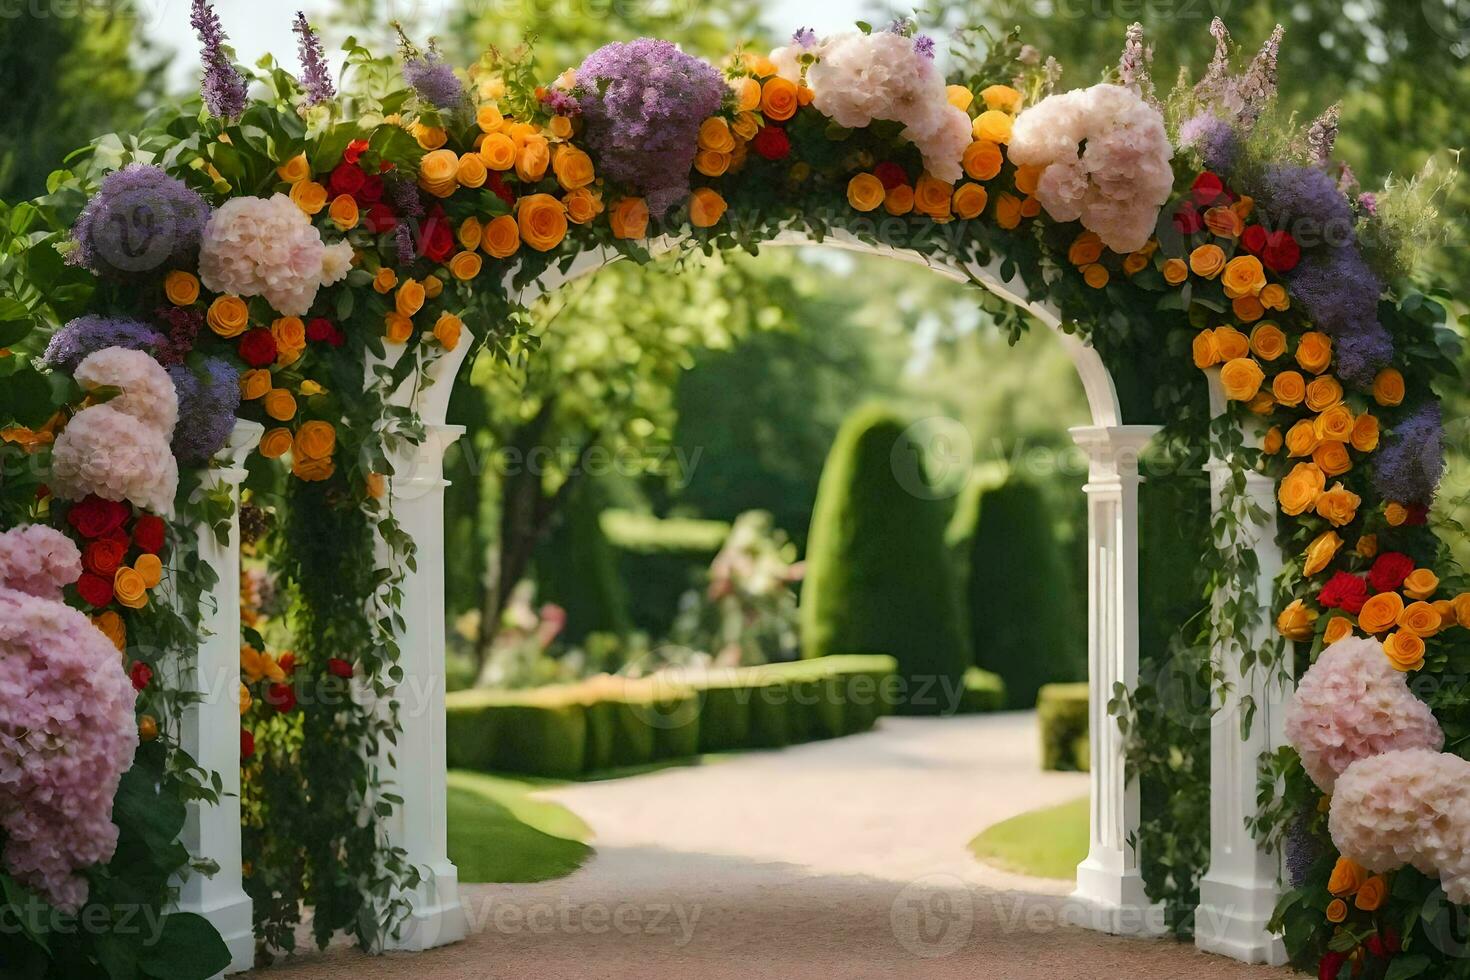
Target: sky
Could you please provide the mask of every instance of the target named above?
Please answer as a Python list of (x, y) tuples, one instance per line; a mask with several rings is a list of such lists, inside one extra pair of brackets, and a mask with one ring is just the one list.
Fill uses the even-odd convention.
[[(304, 10), (310, 19), (333, 5), (319, 0), (215, 0), (215, 7), (241, 63), (252, 64), (264, 53), (273, 53), (278, 61), (289, 67), (295, 64), (296, 43), (290, 27), (297, 9)], [(189, 24), (190, 0), (137, 0), (144, 32), (156, 44), (175, 53), (168, 67), (172, 87), (187, 87), (195, 82), (198, 70), (197, 41)], [(768, 0), (766, 20), (778, 38), (802, 26), (813, 26), (820, 34), (849, 29), (872, 5), (866, 0)], [(388, 0), (388, 7), (416, 38), (440, 32), (446, 0)], [(569, 3), (577, 0), (534, 0), (539, 3)], [(494, 10), (494, 0), (486, 6)]]

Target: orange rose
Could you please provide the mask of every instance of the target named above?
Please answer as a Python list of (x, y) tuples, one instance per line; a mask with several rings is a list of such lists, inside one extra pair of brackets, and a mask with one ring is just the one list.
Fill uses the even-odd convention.
[(1243, 255), (1233, 258), (1226, 264), (1222, 278), (1222, 284), (1227, 297), (1232, 298), (1257, 295), (1265, 285), (1265, 273), (1261, 261), (1253, 255)]
[(269, 430), (262, 436), (259, 446), (261, 455), (268, 459), (276, 459), (292, 449), (293, 441), (291, 432), (283, 427), (277, 427)]
[(396, 312), (405, 317), (410, 317), (418, 312), (422, 307), (426, 299), (426, 295), (423, 285), (411, 277), (402, 281), (397, 291), (394, 304)]
[(1275, 311), (1284, 311), (1290, 309), (1290, 302), (1287, 292), (1284, 287), (1278, 284), (1267, 284), (1261, 291), (1259, 298), (1262, 305), (1267, 309)]
[(450, 260), (449, 266), (450, 274), (460, 281), (468, 281), (473, 279), (480, 273), (482, 266), (482, 258), (474, 251), (465, 250), (457, 253)]
[(388, 267), (381, 267), (375, 275), (372, 283), (374, 290), (380, 294), (385, 294), (394, 288), (399, 281), (396, 272)]
[(1369, 413), (1365, 413), (1355, 420), (1350, 440), (1351, 444), (1355, 450), (1366, 453), (1373, 452), (1378, 447), (1380, 438), (1380, 429), (1378, 419)]
[(116, 611), (106, 610), (90, 618), (93, 624), (120, 652), (126, 648), (126, 626), (120, 615)]
[(1231, 326), (1226, 325), (1216, 328), (1214, 332), (1216, 343), (1220, 351), (1221, 360), (1227, 361), (1246, 357), (1250, 351), (1249, 340), (1243, 333)]
[(978, 217), (983, 211), (988, 201), (988, 195), (984, 187), (976, 183), (964, 182), (954, 193), (952, 200), (952, 205), (955, 215), (964, 220), (969, 220)]
[(321, 459), (309, 459), (293, 458), (292, 467), (292, 475), (306, 482), (318, 482), (330, 478), (336, 469), (332, 458), (328, 457)]
[(476, 216), (469, 216), (462, 221), (456, 231), (456, 239), (462, 248), (472, 251), (479, 247), (483, 234), (483, 224)]
[(1096, 289), (1104, 288), (1110, 280), (1110, 274), (1106, 267), (1096, 263), (1086, 266), (1082, 269), (1084, 280), (1089, 287)]
[(953, 84), (946, 86), (946, 97), (949, 104), (963, 111), (967, 111), (974, 100), (974, 94), (966, 86)]
[(1361, 889), (1367, 878), (1367, 872), (1355, 862), (1346, 857), (1340, 857), (1332, 872), (1328, 885), (1328, 890), (1333, 896), (1342, 897), (1354, 895)]
[(242, 373), (239, 380), (242, 400), (254, 400), (263, 396), (271, 389), (272, 383), (271, 371), (265, 369), (250, 369)]
[(1278, 488), (1278, 499), (1283, 512), (1291, 516), (1297, 516), (1314, 507), (1324, 492), (1326, 475), (1313, 463), (1298, 463), (1293, 469), (1281, 482)]
[(248, 308), (243, 300), (233, 295), (226, 295), (215, 298), (207, 311), (206, 320), (211, 329), (219, 336), (227, 339), (236, 337), (243, 333), (248, 326), (249, 320)]
[(733, 152), (735, 145), (735, 140), (728, 122), (723, 117), (713, 116), (704, 120), (699, 129), (697, 136), (697, 144), (699, 149), (725, 154)]
[(1250, 338), (1251, 351), (1260, 359), (1266, 361), (1274, 361), (1285, 353), (1287, 345), (1286, 336), (1279, 326), (1272, 322), (1267, 321), (1259, 324), (1253, 329)]
[(565, 237), (568, 225), (565, 208), (561, 201), (548, 194), (540, 193), (521, 197), (517, 203), (517, 218), (522, 241), (537, 251), (548, 251), (558, 246)]
[(624, 240), (645, 238), (649, 217), (649, 212), (645, 198), (625, 197), (616, 202), (609, 215), (609, 219), (614, 237)]
[(1402, 672), (1416, 671), (1423, 667), (1426, 648), (1424, 641), (1420, 636), (1406, 630), (1400, 630), (1389, 635), (1383, 642), (1384, 652), (1393, 667)]
[(312, 420), (303, 424), (296, 434), (293, 445), (293, 453), (298, 458), (319, 459), (333, 455), (336, 444), (336, 433), (334, 427), (326, 421)]
[(1328, 646), (1354, 635), (1353, 623), (1350, 617), (1342, 616), (1335, 616), (1329, 620), (1323, 635), (1323, 646)]
[(1298, 371), (1282, 371), (1273, 379), (1272, 386), (1273, 395), (1280, 404), (1290, 407), (1298, 406), (1306, 396), (1306, 381)]
[(433, 328), (433, 337), (447, 350), (453, 351), (459, 344), (463, 328), (462, 319), (450, 313), (446, 312), (439, 317)]
[(385, 316), (385, 338), (388, 342), (401, 344), (407, 342), (413, 334), (413, 323), (411, 318), (396, 312), (390, 311)]
[(486, 104), (478, 107), (476, 111), (476, 123), (483, 133), (490, 134), (498, 132), (504, 123), (504, 118), (497, 105), (493, 104)]
[(1194, 249), (1190, 256), (1189, 262), (1191, 271), (1196, 275), (1209, 279), (1214, 279), (1223, 271), (1226, 261), (1225, 253), (1219, 246), (1212, 244), (1205, 244)]
[(727, 205), (722, 196), (712, 188), (703, 187), (695, 189), (691, 195), (689, 207), (689, 223), (696, 228), (709, 228), (718, 223), (726, 212)]
[(1264, 435), (1262, 439), (1262, 451), (1269, 455), (1274, 455), (1280, 452), (1284, 445), (1284, 437), (1280, 426), (1271, 426)]
[(1188, 277), (1189, 267), (1182, 258), (1170, 258), (1165, 261), (1163, 268), (1163, 274), (1166, 282), (1172, 285), (1178, 285), (1184, 282)]
[(1379, 550), (1377, 534), (1365, 534), (1361, 535), (1355, 546), (1356, 553), (1362, 557), (1371, 559), (1377, 555)]
[(1327, 335), (1317, 331), (1309, 331), (1300, 338), (1295, 356), (1298, 364), (1305, 370), (1313, 374), (1320, 374), (1330, 365), (1332, 353), (1332, 340)]
[(1125, 259), (1123, 267), (1125, 273), (1130, 277), (1147, 268), (1151, 260), (1151, 251), (1141, 250), (1129, 254)]
[(1450, 602), (1455, 616), (1455, 620), (1459, 626), (1470, 629), (1470, 591), (1456, 595)]
[(145, 587), (151, 589), (157, 587), (162, 579), (162, 563), (157, 554), (145, 553), (138, 556), (134, 563), (133, 567), (143, 579)]
[(308, 180), (302, 180), (292, 185), (289, 195), (290, 199), (304, 214), (315, 216), (326, 206), (327, 198), (327, 190), (322, 184)]
[(1336, 530), (1329, 529), (1318, 535), (1308, 546), (1305, 553), (1303, 576), (1310, 578), (1325, 570), (1338, 553), (1344, 543)]
[(433, 151), (437, 150), (444, 145), (447, 140), (447, 134), (443, 128), (431, 126), (415, 121), (408, 129), (423, 149)]
[(263, 403), (267, 415), (278, 421), (289, 421), (296, 414), (296, 401), (291, 392), (283, 388), (274, 388), (264, 396)]
[(997, 199), (995, 211), (996, 222), (1003, 229), (1009, 230), (1017, 228), (1022, 220), (1024, 203), (1021, 199), (1012, 194), (1002, 192)]
[(559, 140), (567, 140), (572, 136), (574, 129), (573, 122), (568, 116), (556, 115), (550, 118), (547, 129), (551, 136)]
[(455, 181), (459, 163), (458, 155), (451, 149), (436, 149), (424, 155), (420, 163), (419, 176), (420, 184), (442, 185), (446, 183)]
[(563, 199), (569, 220), (577, 224), (584, 224), (590, 221), (603, 211), (603, 207), (600, 196), (588, 187), (581, 187), (566, 194)]
[(1210, 329), (1204, 329), (1197, 333), (1192, 343), (1193, 364), (1200, 369), (1209, 368), (1221, 362), (1222, 356), (1214, 331)]
[(132, 609), (140, 609), (147, 605), (148, 598), (146, 581), (143, 575), (132, 567), (122, 566), (115, 571), (113, 584), (114, 598), (119, 604)]
[(877, 177), (870, 173), (861, 173), (851, 178), (847, 187), (847, 199), (851, 207), (862, 212), (870, 212), (883, 204), (885, 189)]
[(200, 290), (199, 280), (189, 272), (181, 270), (173, 270), (166, 275), (164, 283), (165, 294), (170, 303), (180, 307), (192, 305), (198, 298)]
[(1407, 521), (1408, 513), (1407, 509), (1402, 503), (1395, 501), (1390, 501), (1384, 505), (1385, 520), (1392, 528), (1401, 526)]
[(329, 218), (339, 230), (346, 231), (356, 227), (360, 218), (358, 206), (354, 198), (349, 195), (343, 194), (333, 199), (329, 211)]
[(1017, 167), (1014, 177), (1016, 190), (1023, 195), (1030, 196), (1034, 195), (1039, 185), (1040, 178), (1046, 166), (1032, 164)]
[(505, 258), (511, 256), (519, 249), (520, 241), (519, 227), (513, 215), (502, 215), (491, 220), (484, 230), (481, 245), (485, 252), (495, 258)]
[(992, 179), (1000, 173), (1004, 160), (1000, 145), (989, 141), (973, 141), (965, 150), (962, 159), (962, 165), (966, 174), (973, 179), (983, 181)]
[(482, 187), (488, 179), (488, 168), (483, 159), (477, 154), (467, 154), (459, 159), (455, 175), (456, 182), (464, 188), (475, 189)]
[(1243, 323), (1253, 323), (1260, 319), (1264, 316), (1265, 310), (1256, 297), (1247, 295), (1231, 299), (1231, 309), (1235, 317)]
[(1432, 637), (1442, 629), (1444, 624), (1441, 615), (1432, 604), (1421, 600), (1407, 604), (1397, 620), (1398, 626), (1422, 638)]
[[(590, 156), (582, 150), (569, 144), (561, 144), (557, 149), (552, 161), (552, 170), (563, 190), (571, 191), (591, 184), (595, 178), (594, 166)], [(730, 143), (733, 149), (733, 138)]]
[(294, 363), (306, 348), (306, 332), (304, 322), (298, 317), (282, 317), (273, 321), (270, 329), (277, 346), (277, 363), (283, 365)]
[(759, 108), (762, 95), (762, 87), (756, 79), (746, 76), (732, 81), (731, 85), (736, 94), (736, 100), (737, 110), (742, 113), (751, 112)]
[(1023, 100), (1023, 96), (1021, 92), (1011, 86), (1002, 84), (994, 84), (982, 90), (979, 95), (988, 109), (1014, 114), (1020, 110)]
[(945, 222), (951, 219), (953, 185), (925, 173), (918, 180), (915, 187), (915, 210), (937, 222)]
[(486, 137), (479, 147), (478, 154), (485, 165), (489, 170), (504, 172), (514, 168), (516, 160), (516, 145), (510, 137), (502, 133), (492, 133)]
[(748, 141), (754, 138), (762, 125), (760, 119), (752, 111), (741, 111), (731, 125), (734, 133), (742, 140)]
[(1296, 599), (1286, 606), (1278, 616), (1276, 624), (1278, 630), (1286, 639), (1296, 642), (1310, 641), (1314, 634), (1316, 621), (1319, 614), (1314, 610), (1307, 607), (1302, 599)]
[(1325, 912), (1325, 917), (1329, 923), (1339, 924), (1345, 921), (1348, 915), (1348, 906), (1343, 900), (1334, 898), (1328, 905)]
[(277, 175), (282, 181), (293, 184), (308, 178), (311, 174), (310, 167), (306, 154), (303, 152), (285, 161), (276, 168)]
[(767, 119), (777, 121), (788, 120), (794, 115), (798, 106), (798, 97), (797, 86), (789, 80), (776, 76), (766, 80), (762, 87), (761, 110)]
[(539, 134), (528, 137), (517, 153), (515, 172), (520, 180), (527, 183), (533, 183), (540, 180), (545, 174), (550, 164), (550, 143)]
[(695, 157), (695, 168), (697, 172), (705, 176), (716, 177), (721, 176), (728, 171), (731, 164), (731, 154), (705, 150), (698, 150)]
[(1079, 267), (1098, 262), (1102, 255), (1104, 248), (1101, 238), (1097, 233), (1089, 231), (1083, 231), (1071, 244), (1068, 251), (1068, 261), (1072, 264)]
[(1333, 377), (1324, 375), (1316, 378), (1309, 383), (1306, 388), (1305, 398), (1307, 407), (1313, 412), (1321, 412), (1341, 401), (1343, 396), (1343, 390), (1341, 384)]
[(1238, 357), (1226, 362), (1221, 370), (1220, 380), (1227, 398), (1238, 401), (1248, 401), (1256, 395), (1264, 380), (1264, 373), (1258, 363), (1251, 357)]
[(364, 479), (364, 488), (367, 496), (373, 499), (381, 499), (384, 495), (386, 491), (386, 483), (383, 474), (374, 472), (366, 475)]
[(1320, 439), (1313, 424), (1307, 420), (1299, 420), (1286, 433), (1285, 442), (1289, 457), (1295, 458), (1311, 456), (1316, 450), (1320, 444)]
[(886, 212), (894, 216), (904, 216), (913, 210), (915, 198), (913, 188), (907, 184), (900, 184), (886, 191), (884, 199), (884, 207)]
[(1370, 597), (1364, 604), (1359, 613), (1359, 625), (1365, 632), (1375, 635), (1385, 633), (1396, 625), (1405, 608), (1402, 598), (1397, 592), (1382, 592)]
[(1408, 575), (1403, 584), (1403, 591), (1406, 596), (1413, 599), (1422, 600), (1430, 598), (1438, 589), (1440, 582), (1439, 578), (1431, 569), (1421, 567), (1415, 569)]
[(979, 114), (972, 123), (972, 134), (975, 140), (983, 140), (999, 144), (1008, 143), (1011, 137), (1013, 122), (1012, 116), (1004, 111), (991, 109)]
[(1383, 875), (1377, 875), (1366, 881), (1355, 897), (1355, 904), (1358, 909), (1369, 912), (1374, 912), (1378, 910), (1386, 899), (1388, 891), (1388, 881)]
[(1338, 403), (1328, 408), (1314, 420), (1314, 430), (1321, 440), (1346, 444), (1350, 441), (1355, 424), (1351, 411), (1346, 404)]
[(1373, 382), (1372, 389), (1373, 396), (1379, 405), (1389, 407), (1401, 404), (1405, 396), (1406, 388), (1405, 381), (1401, 372), (1394, 368), (1385, 368), (1378, 373)]
[(1352, 463), (1345, 444), (1340, 442), (1329, 441), (1320, 443), (1313, 452), (1312, 459), (1323, 471), (1326, 476), (1331, 477), (1341, 476), (1351, 470)]
[(1341, 527), (1351, 522), (1356, 516), (1357, 510), (1361, 503), (1361, 496), (1346, 489), (1340, 481), (1330, 489), (1320, 494), (1315, 505), (1317, 514), (1334, 526)]

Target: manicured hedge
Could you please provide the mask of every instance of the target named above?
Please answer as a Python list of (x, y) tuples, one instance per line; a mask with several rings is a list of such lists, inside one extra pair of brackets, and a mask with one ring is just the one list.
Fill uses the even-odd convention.
[(1040, 689), (1037, 700), (1037, 710), (1042, 742), (1042, 766), (1044, 770), (1087, 771), (1090, 767), (1089, 742), (1089, 696), (1088, 685), (1084, 683), (1048, 684)]
[(1007, 694), (1004, 680), (996, 674), (974, 666), (965, 671), (958, 713), (964, 714), (983, 713), (1003, 710), (1006, 706)]
[[(764, 666), (634, 679), (604, 676), (576, 684), (522, 691), (471, 690), (451, 693), (447, 699), (447, 750), (450, 767), (563, 777), (713, 752), (780, 746), (865, 731), (887, 712), (900, 689), (892, 657), (851, 655)], [(963, 700), (962, 710), (994, 710), (1004, 700), (997, 677), (976, 674)]]

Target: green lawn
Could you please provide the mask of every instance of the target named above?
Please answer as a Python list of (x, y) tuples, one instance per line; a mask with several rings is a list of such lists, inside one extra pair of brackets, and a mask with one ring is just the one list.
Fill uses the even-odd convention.
[(559, 804), (533, 798), (530, 793), (550, 783), (455, 770), (448, 773), (448, 851), (462, 882), (537, 882), (567, 875), (582, 865), (593, 851), (587, 842), (592, 836), (592, 829), (575, 814)]
[(1076, 866), (1087, 856), (1089, 799), (1084, 799), (1024, 814), (995, 825), (976, 836), (969, 844), (969, 849), (982, 862), (1005, 871), (1037, 877), (1067, 879), (1074, 877)]

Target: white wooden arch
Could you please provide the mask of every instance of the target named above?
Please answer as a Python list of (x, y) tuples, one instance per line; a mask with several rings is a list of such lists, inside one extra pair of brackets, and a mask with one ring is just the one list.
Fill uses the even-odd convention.
[[(1158, 426), (1124, 424), (1113, 379), (1096, 350), (1065, 329), (1054, 306), (1027, 300), (1024, 283), (1001, 278), (998, 264), (966, 267), (932, 260), (916, 252), (869, 243), (845, 232), (831, 232), (820, 243), (800, 232), (785, 232), (765, 245), (823, 245), (920, 264), (956, 281), (975, 283), (1023, 309), (1055, 333), (1073, 361), (1088, 401), (1093, 423), (1069, 431), (1088, 459), (1089, 573), (1088, 581), (1091, 792), (1088, 856), (1078, 868), (1072, 921), (1111, 933), (1149, 935), (1166, 931), (1162, 910), (1147, 900), (1138, 868), (1139, 792), (1124, 767), (1122, 736), (1106, 709), (1117, 684), (1132, 690), (1139, 681), (1138, 510), (1139, 458)], [(391, 491), (395, 516), (418, 546), (417, 569), (405, 572), (402, 611), (399, 762), (384, 775), (405, 802), (389, 820), (389, 836), (423, 872), (423, 883), (411, 897), (413, 912), (393, 948), (419, 951), (463, 939), (467, 929), (455, 868), (448, 858), (444, 685), (444, 453), (464, 430), (445, 423), (450, 393), (471, 343), (467, 336), (456, 350), (437, 359), (422, 380), (412, 378), (392, 400), (416, 411), (427, 432), (422, 444), (395, 457)], [(1212, 724), (1212, 860), (1197, 916), (1197, 945), (1247, 962), (1284, 962), (1284, 948), (1265, 928), (1279, 891), (1276, 857), (1259, 849), (1244, 824), (1256, 805), (1256, 759), (1262, 749), (1280, 744), (1279, 733), (1259, 724), (1251, 741), (1241, 741), (1234, 711), (1244, 693), (1257, 693), (1257, 704), (1282, 697), (1239, 678), (1239, 691)], [(523, 304), (623, 257), (611, 248), (579, 254), (564, 272), (553, 268), (517, 295)], [(239, 929), (239, 873), (227, 865), (188, 908), (210, 916), (218, 893), (229, 901), (232, 929)], [(1257, 593), (1268, 597), (1279, 562), (1272, 526), (1254, 529), (1263, 571)], [(199, 724), (237, 725), (233, 690), (207, 692)], [(226, 807), (204, 815), (216, 838), (232, 835), (238, 856), (238, 818)], [(1249, 490), (1274, 514), (1274, 488), (1267, 478), (1252, 476)], [(232, 658), (202, 667), (234, 676), (239, 664), (221, 642), (209, 656)], [(1229, 467), (1217, 460), (1210, 465), (1218, 489)], [(221, 614), (220, 632), (233, 637), (239, 628)], [(234, 593), (220, 597), (221, 609), (238, 611)], [(677, 239), (653, 242), (654, 253), (677, 247)]]

